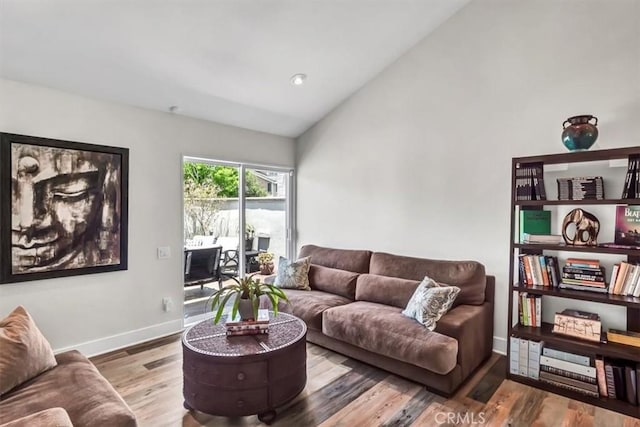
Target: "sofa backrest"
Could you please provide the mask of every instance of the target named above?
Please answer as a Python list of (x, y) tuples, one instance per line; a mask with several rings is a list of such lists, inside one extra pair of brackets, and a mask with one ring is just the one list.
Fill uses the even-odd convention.
[(309, 282), (311, 289), (317, 290), (343, 296), (352, 300), (356, 300), (356, 281), (360, 274), (343, 270), (326, 267), (319, 265), (311, 264), (309, 271)]
[(358, 273), (368, 273), (370, 262), (372, 252), (365, 250), (353, 250), (326, 248), (314, 245), (303, 245), (299, 253), (299, 258), (311, 256), (311, 264)]
[(357, 279), (355, 296), (355, 300), (373, 302), (393, 306), (404, 309), (420, 282), (420, 281), (370, 274), (360, 274)]
[[(461, 292), (456, 299), (454, 305), (466, 304), (481, 305), (485, 300), (486, 276), (484, 266), (476, 261), (459, 261), (435, 260), (395, 255), (386, 253), (377, 252), (372, 254), (369, 272), (374, 275), (387, 276), (410, 280), (421, 281), (426, 275), (438, 282), (457, 286), (461, 288)], [(358, 295), (358, 288), (355, 294)]]

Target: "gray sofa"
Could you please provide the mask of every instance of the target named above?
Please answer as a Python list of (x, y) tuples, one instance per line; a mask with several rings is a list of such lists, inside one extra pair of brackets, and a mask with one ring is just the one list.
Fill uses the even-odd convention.
[[(426, 385), (430, 389), (449, 396), (491, 355), (493, 339), (494, 278), (485, 274), (484, 265), (474, 261), (450, 261), (423, 259), (361, 250), (332, 249), (307, 244), (301, 248), (299, 258), (310, 256), (312, 264), (309, 273), (311, 290), (285, 290), (291, 304), (281, 304), (279, 308), (304, 320), (308, 327), (308, 341)], [(457, 286), (461, 289), (452, 309), (438, 321), (436, 328), (432, 333), (416, 321), (401, 314), (417, 286), (426, 274), (437, 281)], [(268, 307), (268, 301), (262, 301), (263, 307)]]

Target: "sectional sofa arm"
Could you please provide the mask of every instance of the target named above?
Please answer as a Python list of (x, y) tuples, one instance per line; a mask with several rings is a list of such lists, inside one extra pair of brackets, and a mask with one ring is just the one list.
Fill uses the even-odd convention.
[(486, 302), (481, 305), (461, 305), (452, 309), (438, 321), (435, 331), (458, 340), (458, 347), (457, 364), (461, 365), (463, 377), (468, 375), (491, 355), (493, 340), (493, 302)]

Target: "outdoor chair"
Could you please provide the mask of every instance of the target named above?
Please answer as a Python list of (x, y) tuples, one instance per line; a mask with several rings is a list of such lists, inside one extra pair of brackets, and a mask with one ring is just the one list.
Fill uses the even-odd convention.
[(211, 247), (199, 249), (185, 249), (185, 261), (184, 282), (185, 286), (200, 284), (201, 290), (207, 282), (218, 281), (220, 288), (222, 285), (222, 280), (220, 262), (222, 251), (221, 245), (215, 247)]

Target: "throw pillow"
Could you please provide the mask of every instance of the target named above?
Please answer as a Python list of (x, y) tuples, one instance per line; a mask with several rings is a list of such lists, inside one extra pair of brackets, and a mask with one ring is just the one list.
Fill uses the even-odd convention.
[(451, 307), (460, 291), (459, 287), (439, 284), (429, 277), (425, 277), (413, 294), (402, 314), (415, 319), (429, 330), (432, 331), (436, 328), (436, 323)]
[(279, 287), (285, 289), (291, 289), (310, 290), (309, 280), (308, 276), (311, 259), (310, 257), (306, 257), (293, 261), (292, 261), (280, 256), (278, 265), (278, 269), (274, 284)]
[(35, 323), (24, 307), (19, 306), (4, 319), (0, 320), (0, 346), (2, 353), (0, 360), (0, 395), (4, 394), (15, 387), (49, 369), (55, 367), (57, 363), (50, 345), (37, 327)]

